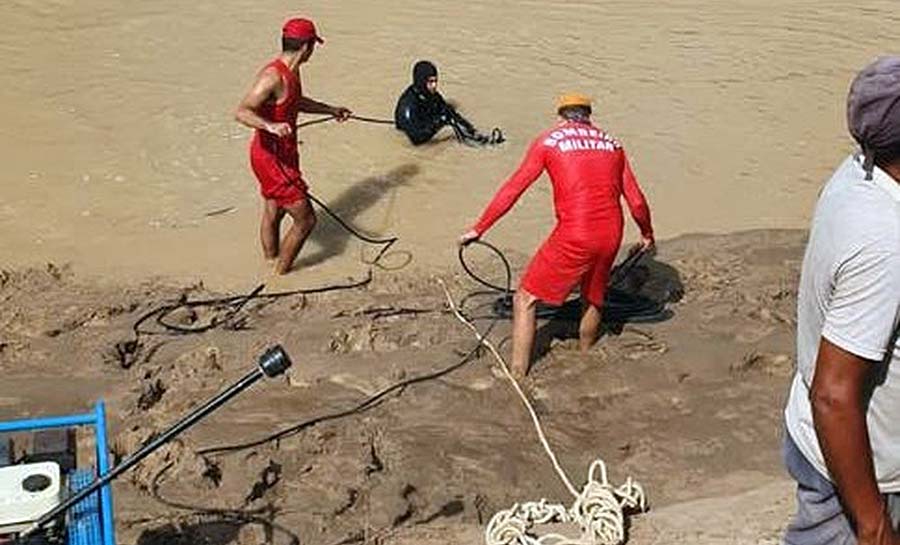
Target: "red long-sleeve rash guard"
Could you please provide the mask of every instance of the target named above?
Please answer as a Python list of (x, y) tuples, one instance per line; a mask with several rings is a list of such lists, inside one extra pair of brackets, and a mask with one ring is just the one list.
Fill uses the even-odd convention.
[(481, 236), (510, 209), (525, 190), (547, 169), (552, 183), (555, 209), (558, 222), (555, 233), (559, 236), (587, 242), (608, 232), (610, 227), (618, 227), (620, 233), (623, 221), (620, 200), (623, 196), (644, 238), (653, 239), (653, 233), (649, 206), (640, 188), (620, 143), (603, 131), (588, 123), (566, 122), (543, 133), (534, 141), (521, 165), (499, 190), (473, 229)]

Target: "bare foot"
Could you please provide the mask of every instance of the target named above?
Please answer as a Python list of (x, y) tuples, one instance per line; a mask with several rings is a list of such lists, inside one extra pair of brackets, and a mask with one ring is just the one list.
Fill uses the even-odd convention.
[(274, 266), (273, 269), (275, 275), (282, 276), (289, 274), (292, 270), (294, 268), (290, 265), (286, 267), (282, 265), (278, 259), (272, 261)]
[(277, 276), (275, 270), (277, 266), (277, 259), (267, 259), (259, 263), (256, 273), (259, 280), (268, 283), (271, 278)]

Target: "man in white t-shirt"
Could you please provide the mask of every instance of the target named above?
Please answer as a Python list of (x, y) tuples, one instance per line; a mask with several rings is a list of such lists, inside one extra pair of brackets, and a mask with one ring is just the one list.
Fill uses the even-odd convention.
[(848, 123), (850, 131), (862, 148), (862, 153), (844, 160), (822, 192), (816, 207), (802, 269), (798, 298), (797, 369), (785, 411), (786, 425), (785, 460), (789, 473), (798, 481), (798, 511), (784, 538), (788, 545), (851, 544), (900, 544), (897, 523), (900, 516), (900, 341), (897, 334), (900, 321), (900, 101), (900, 57), (882, 57), (867, 67), (853, 81), (848, 101)]

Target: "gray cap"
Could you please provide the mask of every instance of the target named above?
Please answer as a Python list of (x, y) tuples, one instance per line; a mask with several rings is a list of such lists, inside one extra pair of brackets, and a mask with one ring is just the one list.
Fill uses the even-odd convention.
[(877, 150), (900, 146), (900, 79), (900, 56), (885, 56), (877, 59), (862, 70), (856, 77), (851, 85), (847, 105), (847, 113), (848, 127), (851, 134), (861, 146), (865, 157), (865, 169), (870, 180)]

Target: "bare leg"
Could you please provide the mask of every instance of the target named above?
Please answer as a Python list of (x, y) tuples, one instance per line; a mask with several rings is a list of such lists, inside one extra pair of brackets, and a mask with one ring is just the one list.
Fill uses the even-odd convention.
[(281, 246), (276, 267), (276, 273), (282, 275), (288, 273), (301, 249), (316, 223), (316, 215), (308, 200), (305, 199), (295, 205), (284, 209), (292, 217), (293, 223), (281, 242)]
[(592, 304), (585, 302), (582, 316), (579, 327), (579, 347), (582, 352), (588, 351), (597, 341), (602, 318), (602, 309)]
[(285, 212), (278, 207), (277, 203), (274, 200), (264, 199), (260, 230), (260, 238), (264, 256), (268, 260), (273, 260), (278, 257), (279, 249), (280, 224)]
[(514, 295), (513, 322), (513, 349), (511, 371), (514, 377), (518, 380), (524, 378), (528, 371), (534, 342), (536, 325), (536, 298), (520, 287)]

